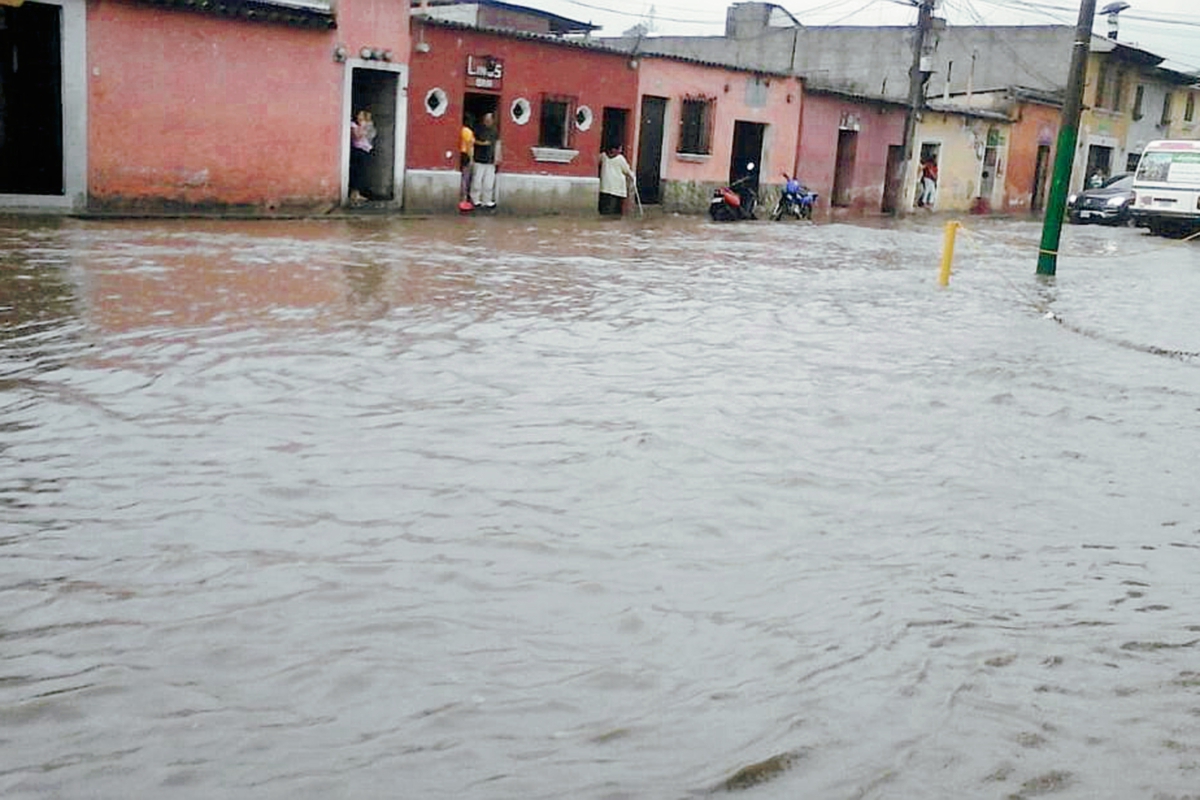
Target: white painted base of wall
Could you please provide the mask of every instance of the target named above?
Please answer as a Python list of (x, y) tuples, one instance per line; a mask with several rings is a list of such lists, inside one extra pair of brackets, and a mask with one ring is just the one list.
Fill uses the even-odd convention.
[[(505, 172), (502, 166), (497, 176), (496, 196), (498, 208), (502, 211), (524, 214), (597, 214), (599, 187), (598, 177), (549, 176)], [(459, 200), (461, 174), (457, 171), (409, 169), (405, 174), (404, 195), (404, 208), (407, 213), (456, 213)]]

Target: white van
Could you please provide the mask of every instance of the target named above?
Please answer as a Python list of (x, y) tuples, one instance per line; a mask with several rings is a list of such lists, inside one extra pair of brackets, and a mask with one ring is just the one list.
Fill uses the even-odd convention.
[(1152, 233), (1189, 233), (1200, 228), (1200, 141), (1186, 140), (1157, 140), (1149, 143), (1142, 153), (1133, 183), (1134, 198), (1131, 205), (1131, 214), (1135, 224), (1149, 228)]

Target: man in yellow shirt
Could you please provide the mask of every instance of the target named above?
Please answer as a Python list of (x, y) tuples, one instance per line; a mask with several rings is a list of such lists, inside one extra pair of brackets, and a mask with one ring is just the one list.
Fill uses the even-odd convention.
[(469, 194), (471, 181), (472, 166), (474, 158), (475, 136), (468, 119), (464, 119), (464, 123), (460, 132), (460, 171), (461, 175), (460, 188), (460, 208), (464, 208), (470, 204)]

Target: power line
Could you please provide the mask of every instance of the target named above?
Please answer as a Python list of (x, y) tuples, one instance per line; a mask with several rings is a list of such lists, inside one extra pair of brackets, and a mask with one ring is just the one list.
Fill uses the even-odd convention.
[(855, 16), (864, 11), (871, 6), (876, 4), (880, 0), (868, 0), (868, 2), (854, 11), (848, 13), (831, 22), (822, 24), (829, 26), (833, 26), (851, 17)]
[[(1056, 86), (1060, 79), (1050, 77), (1041, 70), (1028, 62), (1025, 58), (1004, 36), (1000, 37), (992, 37), (992, 41), (1008, 52), (1013, 62), (1023, 70), (1026, 74), (1039, 80), (1046, 86)], [(987, 24), (972, 2), (972, 0), (963, 0), (968, 12), (979, 24), (980, 28), (987, 29), (995, 26)]]
[[(600, 11), (609, 14), (640, 19), (645, 19), (648, 15), (648, 11), (630, 12), (583, 2), (579, 0), (559, 0), (562, 2), (596, 11)], [(661, 17), (656, 14), (654, 18), (657, 21), (671, 22), (695, 25), (725, 25), (725, 19), (708, 21), (704, 20)]]

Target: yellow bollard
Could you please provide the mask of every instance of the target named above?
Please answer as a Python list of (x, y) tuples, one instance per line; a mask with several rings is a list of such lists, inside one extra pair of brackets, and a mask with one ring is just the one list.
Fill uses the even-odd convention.
[(941, 266), (938, 283), (943, 287), (948, 286), (950, 277), (956, 236), (957, 231), (961, 224), (959, 221), (948, 221), (945, 227), (944, 245)]

